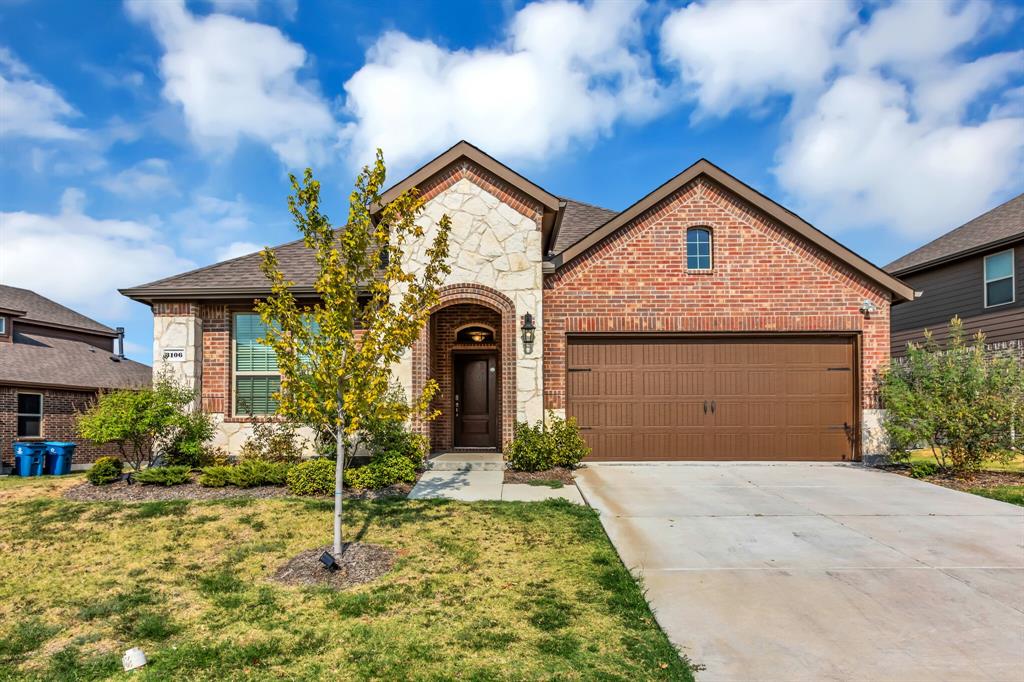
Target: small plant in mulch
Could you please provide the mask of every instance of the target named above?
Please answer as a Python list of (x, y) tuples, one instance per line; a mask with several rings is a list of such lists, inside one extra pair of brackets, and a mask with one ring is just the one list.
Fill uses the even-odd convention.
[(272, 578), (276, 581), (285, 585), (306, 586), (323, 586), (334, 589), (342, 589), (370, 582), (390, 572), (394, 565), (396, 554), (393, 550), (379, 545), (364, 543), (344, 543), (342, 552), (334, 557), (337, 564), (337, 570), (330, 570), (319, 560), (324, 553), (332, 551), (331, 545), (305, 551), (296, 556), (279, 568)]

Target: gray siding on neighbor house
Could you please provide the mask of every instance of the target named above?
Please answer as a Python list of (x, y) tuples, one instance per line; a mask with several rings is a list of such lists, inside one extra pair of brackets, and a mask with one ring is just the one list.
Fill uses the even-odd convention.
[[(925, 328), (932, 330), (938, 340), (944, 340), (949, 320), (955, 315), (961, 318), (969, 332), (983, 331), (991, 344), (1024, 338), (1024, 239), (1014, 243), (954, 262), (899, 277), (916, 290), (923, 292), (919, 299), (893, 306), (891, 313), (891, 351), (894, 356), (904, 355), (907, 341), (920, 339)], [(984, 308), (984, 287), (983, 260), (985, 256), (1009, 249), (1014, 248), (1015, 282), (1015, 301), (1009, 304), (988, 308)]]

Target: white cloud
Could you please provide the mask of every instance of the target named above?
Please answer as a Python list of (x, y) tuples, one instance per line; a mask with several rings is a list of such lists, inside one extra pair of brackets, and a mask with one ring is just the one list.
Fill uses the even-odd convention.
[(195, 196), (189, 206), (171, 215), (169, 221), (175, 232), (179, 235), (182, 245), (191, 250), (207, 252), (230, 240), (237, 241), (237, 235), (246, 232), (252, 228), (249, 206), (240, 196), (233, 200), (204, 195)]
[(66, 121), (80, 115), (51, 84), (36, 76), (5, 47), (0, 46), (0, 137), (16, 137), (46, 140), (82, 140), (82, 132), (69, 126)]
[(947, 230), (991, 208), (995, 196), (1020, 176), (1024, 138), (1024, 119), (1010, 118), (986, 121), (976, 125), (938, 125), (911, 118), (911, 96), (903, 85), (876, 75), (851, 75), (840, 78), (818, 101), (813, 112), (796, 123), (791, 141), (782, 148), (776, 173), (782, 185), (802, 200), (806, 208), (836, 227), (876, 225), (923, 236)]
[(417, 40), (399, 32), (385, 32), (367, 52), (366, 63), (345, 84), (347, 110), (354, 119), (346, 128), (354, 165), (368, 161), (377, 146), (384, 149), (391, 163), (401, 166), (420, 159), (463, 137), (504, 159), (539, 159), (566, 149), (572, 142), (585, 141), (609, 132), (619, 120), (646, 120), (662, 112), (665, 103), (643, 47), (639, 4), (599, 2), (586, 6), (559, 0), (529, 5), (515, 14), (501, 46), (452, 51), (427, 40)]
[(790, 94), (820, 87), (835, 63), (838, 38), (857, 19), (854, 10), (846, 2), (786, 0), (773, 0), (754, 3), (741, 0), (725, 0), (718, 2), (694, 3), (673, 12), (666, 18), (661, 28), (660, 45), (663, 59), (679, 70), (684, 84), (690, 89), (698, 104), (697, 116), (723, 116), (741, 106), (759, 106), (769, 96)]
[(107, 318), (125, 311), (128, 301), (117, 293), (116, 288), (140, 284), (192, 268), (195, 264), (177, 256), (173, 249), (160, 241), (158, 233), (146, 224), (132, 221), (93, 218), (84, 212), (85, 194), (74, 188), (64, 191), (59, 212), (52, 214), (21, 212), (0, 212), (0, 282), (31, 289), (89, 315)]
[(203, 146), (214, 149), (231, 148), (244, 137), (270, 146), (287, 166), (295, 167), (322, 160), (337, 140), (337, 124), (314, 82), (299, 81), (299, 72), (307, 63), (307, 52), (276, 28), (221, 14), (198, 17), (187, 11), (182, 0), (159, 2), (128, 0), (126, 7), (130, 16), (149, 25), (165, 50), (160, 63), (164, 99), (181, 106), (190, 134)]
[(262, 250), (263, 246), (252, 242), (242, 241), (235, 241), (223, 247), (216, 252), (216, 261), (223, 261), (246, 255)]
[(179, 192), (174, 182), (169, 176), (169, 164), (165, 159), (151, 158), (142, 161), (110, 177), (105, 178), (98, 183), (109, 191), (120, 196), (139, 200), (152, 201), (158, 195), (164, 196), (168, 195), (177, 196)]

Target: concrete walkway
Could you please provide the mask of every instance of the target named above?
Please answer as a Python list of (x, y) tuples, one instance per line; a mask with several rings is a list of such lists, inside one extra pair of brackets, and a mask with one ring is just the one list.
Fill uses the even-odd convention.
[(720, 680), (1001, 680), (1024, 680), (1024, 509), (883, 472), (847, 465), (739, 464), (591, 465), (577, 472), (577, 482), (587, 501), (601, 512), (601, 520), (624, 562), (641, 574), (658, 621), (675, 644), (696, 663), (705, 666), (697, 681)]
[(564, 499), (577, 504), (584, 504), (583, 498), (575, 485), (567, 485), (560, 488), (504, 483), (504, 461), (501, 455), (496, 453), (447, 453), (428, 460), (428, 468), (408, 495), (408, 499), (447, 499), (465, 501), (497, 500), (502, 501), (539, 501), (549, 499)]

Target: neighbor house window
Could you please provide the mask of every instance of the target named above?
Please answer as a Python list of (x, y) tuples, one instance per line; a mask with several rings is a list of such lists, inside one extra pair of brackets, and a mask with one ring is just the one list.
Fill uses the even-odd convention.
[(43, 398), (41, 394), (35, 393), (17, 393), (17, 438), (30, 438), (41, 437), (41, 430), (43, 410)]
[(1001, 305), (1014, 302), (1015, 298), (1014, 257), (1013, 249), (984, 257), (985, 307)]
[(247, 313), (239, 313), (234, 316), (233, 336), (234, 361), (234, 414), (263, 416), (276, 414), (277, 402), (272, 396), (280, 390), (280, 377), (275, 350), (259, 342), (266, 335), (266, 326), (257, 314)]
[(706, 228), (689, 228), (686, 233), (687, 269), (692, 270), (710, 270), (712, 266), (712, 254), (711, 231)]
[(6, 335), (6, 322), (7, 318), (4, 316), (0, 316), (0, 336)]

